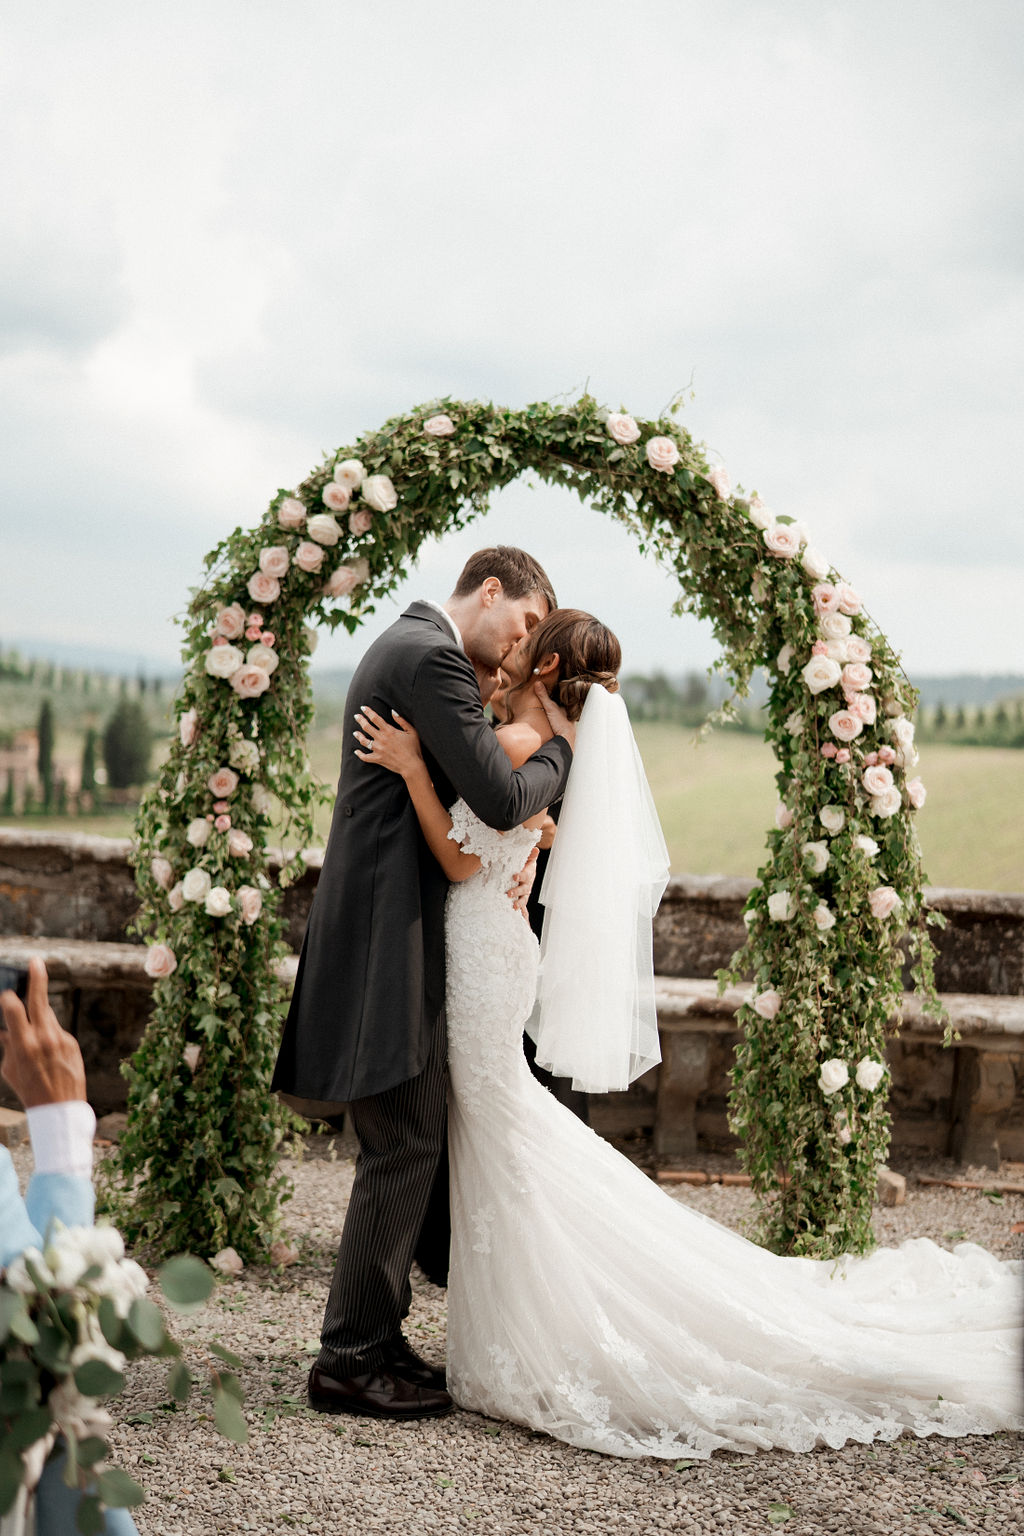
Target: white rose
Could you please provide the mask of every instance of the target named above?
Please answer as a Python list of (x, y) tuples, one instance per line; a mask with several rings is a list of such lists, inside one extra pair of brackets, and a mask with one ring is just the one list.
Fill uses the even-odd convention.
[(204, 818), (200, 817), (190, 821), (186, 831), (186, 840), (194, 847), (198, 848), (205, 845), (210, 835), (210, 823)]
[(844, 667), (841, 680), (844, 689), (854, 692), (862, 692), (868, 688), (873, 678), (872, 669), (864, 663), (850, 662)]
[(828, 720), (828, 727), (832, 734), (840, 741), (848, 743), (860, 735), (864, 727), (864, 721), (856, 714), (849, 710), (843, 710), (833, 713)]
[(278, 526), (287, 531), (295, 531), (301, 528), (305, 520), (305, 507), (300, 499), (293, 497), (287, 497), (279, 505), (277, 511), (277, 518)]
[(267, 546), (261, 550), (258, 561), (260, 569), (264, 574), (279, 579), (284, 577), (289, 567), (290, 561), (288, 551), (285, 546)]
[(341, 528), (334, 517), (324, 513), (311, 516), (307, 523), (307, 532), (311, 540), (323, 546), (334, 547), (341, 537)]
[(727, 502), (731, 494), (731, 480), (724, 466), (716, 466), (709, 471), (707, 478), (720, 501)]
[(866, 1056), (859, 1061), (856, 1070), (856, 1081), (859, 1087), (867, 1091), (874, 1091), (882, 1081), (886, 1069), (884, 1063)]
[(371, 475), (362, 482), (361, 493), (363, 502), (373, 510), (379, 512), (387, 512), (394, 509), (398, 500), (397, 492), (390, 478), (384, 475)]
[(255, 783), (251, 789), (251, 803), (256, 814), (262, 816), (269, 816), (273, 809), (273, 799), (268, 790), (261, 783)]
[(763, 539), (766, 547), (771, 554), (777, 558), (793, 559), (800, 551), (800, 537), (795, 525), (776, 523), (763, 530)]
[(853, 840), (853, 845), (869, 859), (875, 857), (879, 851), (879, 844), (872, 838), (866, 835), (857, 835)]
[(868, 794), (872, 796), (884, 794), (894, 786), (894, 780), (891, 771), (883, 765), (875, 764), (865, 769), (862, 776), (862, 784)]
[(831, 567), (827, 558), (818, 550), (810, 545), (804, 549), (801, 559), (801, 564), (806, 574), (816, 581), (822, 581), (827, 577)]
[(248, 926), (252, 925), (259, 917), (262, 909), (262, 894), (258, 888), (246, 885), (239, 888), (237, 893), (241, 915), (244, 923)]
[(365, 473), (362, 463), (354, 458), (337, 463), (333, 472), (334, 481), (352, 491), (356, 490), (362, 484)]
[(259, 570), (250, 576), (246, 584), (248, 593), (254, 602), (264, 605), (274, 602), (280, 595), (281, 588), (279, 579)]
[(780, 830), (786, 830), (793, 824), (793, 812), (786, 806), (784, 802), (780, 801), (776, 805), (774, 818), (776, 827)]
[(245, 857), (252, 851), (253, 841), (250, 835), (237, 828), (231, 828), (228, 832), (228, 852), (233, 857)]
[(829, 656), (813, 655), (802, 670), (802, 675), (810, 692), (815, 695), (834, 687), (839, 681), (841, 674), (841, 666)]
[(614, 441), (621, 446), (626, 446), (636, 442), (640, 435), (640, 429), (634, 418), (627, 414), (621, 413), (611, 413), (606, 422), (606, 429)]
[(776, 664), (780, 673), (786, 674), (789, 672), (794, 654), (794, 647), (787, 642), (781, 648), (778, 654)]
[(890, 728), (890, 734), (895, 746), (896, 755), (895, 759), (897, 766), (906, 767), (914, 766), (919, 759), (914, 743), (915, 728), (913, 722), (902, 716), (893, 719)]
[(782, 998), (778, 991), (770, 988), (751, 997), (751, 1006), (759, 1016), (769, 1021), (776, 1017), (782, 1005)]
[(836, 919), (833, 913), (825, 903), (819, 903), (814, 910), (812, 915), (816, 928), (822, 933), (826, 932), (835, 926)]
[(334, 481), (329, 481), (323, 488), (321, 495), (322, 502), (332, 514), (346, 511), (351, 501), (351, 491), (346, 487)]
[(789, 735), (796, 736), (802, 733), (804, 726), (805, 718), (802, 712), (798, 711), (793, 711), (786, 719), (784, 728)]
[(171, 911), (176, 913), (182, 909), (185, 901), (182, 882), (178, 881), (171, 889), (168, 893), (167, 900)]
[(879, 886), (869, 893), (869, 907), (873, 917), (877, 920), (884, 921), (902, 906), (902, 902), (897, 892), (888, 886)]
[(825, 654), (832, 660), (837, 661), (842, 667), (849, 659), (848, 640), (838, 639), (825, 642), (826, 648)]
[(186, 873), (182, 882), (182, 893), (186, 901), (193, 902), (199, 902), (205, 900), (211, 888), (212, 881), (209, 872), (200, 867), (195, 867)]
[(927, 796), (926, 788), (919, 776), (907, 782), (906, 788), (909, 801), (913, 808), (920, 809), (925, 803)]
[(752, 524), (763, 531), (775, 524), (775, 517), (757, 496), (751, 499), (748, 509), (747, 515)]
[(442, 413), (433, 416), (424, 422), (423, 430), (426, 435), (434, 437), (445, 437), (450, 436), (456, 431), (455, 424), (448, 415)]
[(838, 589), (840, 610), (847, 615), (855, 615), (861, 610), (861, 599), (858, 593), (847, 583), (840, 583)]
[(645, 451), (647, 460), (651, 468), (662, 473), (671, 474), (680, 457), (679, 449), (676, 444), (671, 438), (664, 436), (655, 436), (648, 440)]
[(166, 944), (159, 943), (148, 946), (144, 967), (145, 973), (153, 979), (162, 979), (173, 973), (177, 966), (177, 961), (174, 952)]
[(246, 661), (251, 666), (255, 666), (271, 675), (279, 664), (279, 657), (273, 648), (258, 643), (251, 646), (246, 654)]
[(848, 616), (840, 612), (822, 613), (818, 620), (818, 631), (824, 640), (845, 640), (849, 637), (851, 629), (851, 621)]
[(205, 652), (204, 659), (205, 670), (209, 675), (220, 678), (228, 678), (243, 665), (244, 657), (238, 648), (230, 644), (214, 646)]
[(172, 866), (166, 858), (157, 855), (151, 861), (151, 872), (154, 879), (159, 886), (167, 892), (174, 883), (174, 878)]
[(208, 915), (215, 917), (223, 917), (228, 915), (233, 907), (230, 893), (224, 886), (211, 887), (206, 896), (205, 903), (205, 910)]
[(870, 661), (872, 654), (872, 645), (861, 636), (851, 635), (848, 639), (846, 648), (849, 662), (866, 663)]
[(830, 855), (827, 844), (823, 841), (804, 842), (801, 850), (803, 858), (810, 863), (812, 872), (816, 874), (822, 873), (829, 863)]
[[(250, 774), (258, 770), (261, 760), (259, 748), (255, 742), (246, 738), (237, 738), (232, 741), (228, 754), (230, 766), (240, 771)], [(249, 660), (253, 659), (250, 651)]]
[(787, 921), (793, 916), (793, 907), (791, 895), (788, 889), (780, 889), (769, 896), (767, 905), (769, 917), (774, 921)]
[(869, 807), (872, 814), (881, 819), (887, 819), (899, 812), (902, 806), (902, 798), (898, 788), (892, 787), (881, 794), (871, 797)]
[(830, 1096), (843, 1088), (849, 1082), (849, 1074), (847, 1066), (842, 1060), (833, 1058), (823, 1063), (820, 1070), (819, 1079), (819, 1085), (822, 1091), (826, 1096)]
[(822, 825), (830, 835), (836, 835), (842, 830), (845, 823), (845, 811), (833, 803), (822, 808), (819, 817)]

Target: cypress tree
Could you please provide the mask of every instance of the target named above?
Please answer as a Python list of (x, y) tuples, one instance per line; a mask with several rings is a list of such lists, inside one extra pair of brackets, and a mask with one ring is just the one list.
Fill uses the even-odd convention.
[(108, 782), (112, 788), (123, 789), (142, 784), (147, 776), (151, 747), (151, 733), (145, 713), (139, 701), (122, 698), (106, 726), (103, 739), (103, 753)]
[(42, 787), (43, 806), (47, 811), (50, 807), (53, 791), (53, 763), (54, 725), (52, 704), (48, 697), (43, 699), (37, 725), (38, 753), (38, 772)]

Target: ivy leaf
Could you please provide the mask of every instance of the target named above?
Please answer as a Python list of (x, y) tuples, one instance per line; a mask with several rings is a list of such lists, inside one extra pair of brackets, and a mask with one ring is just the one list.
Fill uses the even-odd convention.
[(770, 1525), (781, 1525), (793, 1517), (795, 1511), (788, 1504), (780, 1501), (774, 1501), (768, 1505), (766, 1516)]

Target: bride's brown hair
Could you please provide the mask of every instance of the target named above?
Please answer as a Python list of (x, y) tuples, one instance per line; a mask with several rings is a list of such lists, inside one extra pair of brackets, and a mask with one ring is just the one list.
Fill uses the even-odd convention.
[(554, 610), (531, 632), (521, 658), (527, 675), (519, 688), (527, 687), (532, 681), (533, 669), (551, 652), (557, 653), (559, 658), (558, 681), (551, 689), (552, 696), (572, 720), (578, 720), (590, 688), (597, 684), (613, 694), (619, 690), (617, 674), (621, 666), (621, 647), (615, 635), (594, 616), (583, 611), (563, 608)]

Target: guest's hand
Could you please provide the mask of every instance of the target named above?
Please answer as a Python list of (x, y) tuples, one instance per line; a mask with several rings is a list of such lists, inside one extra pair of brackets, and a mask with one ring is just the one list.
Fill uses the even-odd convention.
[(543, 707), (553, 733), (566, 739), (572, 750), (575, 746), (576, 724), (570, 720), (561, 707), (554, 702), (543, 682), (536, 680), (533, 687)]
[(534, 885), (536, 874), (536, 862), (538, 849), (536, 846), (530, 851), (525, 864), (516, 877), (507, 893), (512, 899), (514, 908), (528, 918), (527, 904)]
[(363, 705), (355, 718), (360, 728), (353, 733), (364, 750), (356, 750), (355, 755), (363, 761), (384, 767), (406, 779), (423, 769), (425, 765), (418, 735), (413, 726), (392, 710), (395, 726), (390, 725), (370, 707)]
[(85, 1071), (78, 1042), (62, 1028), (48, 1002), (47, 973), (42, 960), (35, 956), (30, 962), (26, 1009), (12, 990), (0, 994), (0, 1004), (5, 1028), (2, 1034), (4, 1049), (0, 1073), (26, 1109), (45, 1104), (86, 1099)]

